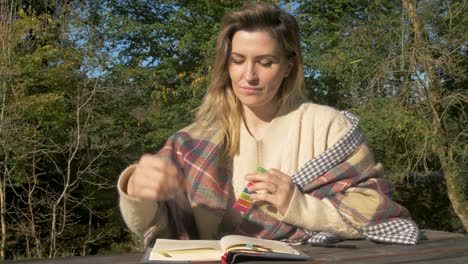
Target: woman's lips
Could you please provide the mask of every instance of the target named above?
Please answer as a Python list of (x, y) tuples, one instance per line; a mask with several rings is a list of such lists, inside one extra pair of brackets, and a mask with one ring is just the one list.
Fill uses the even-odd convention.
[(242, 86), (241, 88), (244, 92), (249, 94), (253, 94), (257, 93), (261, 91), (261, 88), (257, 87), (249, 86)]

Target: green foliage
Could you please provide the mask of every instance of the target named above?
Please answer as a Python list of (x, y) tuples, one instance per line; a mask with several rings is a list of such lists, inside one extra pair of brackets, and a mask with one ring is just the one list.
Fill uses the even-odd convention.
[(399, 24), (398, 15), (401, 11), (399, 2), (385, 1), (302, 1), (296, 12), (302, 33), (305, 69), (311, 99), (317, 102), (325, 103), (342, 108), (347, 108), (353, 105), (357, 99), (370, 95), (364, 91), (372, 83), (370, 76), (375, 75), (376, 66), (397, 49), (392, 41), (396, 36), (392, 28)]
[[(463, 226), (451, 207), (446, 205), (451, 204), (448, 198), (446, 184), (441, 180), (434, 180), (425, 175), (419, 176), (428, 178), (417, 183), (409, 176), (427, 171), (441, 171), (440, 165), (436, 162), (438, 157), (428, 149), (433, 139), (430, 134), (431, 123), (414, 115), (414, 112), (399, 106), (400, 102), (392, 98), (376, 98), (354, 109), (361, 119), (361, 126), (365, 133), (373, 151), (376, 160), (383, 163), (386, 176), (396, 184), (394, 199), (409, 210), (413, 218), (421, 228), (441, 230), (453, 232), (463, 232)], [(423, 157), (422, 161), (417, 163)]]
[[(443, 170), (447, 179), (457, 179), (446, 192), (452, 194), (451, 201), (457, 204), (457, 214), (466, 220), (466, 202), (465, 183), (467, 150), (466, 145), (466, 94), (463, 90), (466, 85), (466, 17), (462, 15), (467, 8), (458, 1), (301, 1), (296, 11), (303, 33), (305, 67), (308, 77), (309, 98), (320, 103), (326, 103), (341, 108), (352, 108), (361, 116), (363, 125), (378, 160), (384, 163), (387, 176), (395, 181), (404, 178), (410, 170), (423, 173)], [(404, 8), (403, 2), (416, 4), (417, 14), (408, 14)], [(446, 199), (440, 203), (446, 205)]]
[[(114, 187), (115, 179), (124, 165), (114, 162), (124, 160), (124, 156), (112, 161), (125, 146), (115, 144), (111, 149), (111, 139), (93, 133), (101, 128), (101, 121), (111, 119), (108, 111), (104, 116), (103, 108), (108, 107), (106, 100), (110, 92), (103, 89), (99, 82), (88, 78), (81, 70), (87, 53), (66, 38), (68, 27), (62, 25), (62, 17), (52, 9), (35, 9), (35, 5), (25, 5), (28, 9), (17, 9), (18, 16), (7, 32), (11, 31), (8, 54), (2, 58), (2, 72), (9, 75), (1, 75), (2, 95), (6, 96), (1, 106), (0, 157), (2, 183), (7, 184), (1, 192), (8, 204), (5, 216), (7, 245), (6, 258), (24, 258), (81, 254), (91, 253), (90, 246), (98, 244), (103, 250), (109, 241), (126, 240), (127, 233), (123, 228), (119, 214), (115, 209), (117, 198)], [(63, 7), (49, 6), (56, 9), (67, 10)], [(80, 249), (86, 242), (89, 249)], [(53, 215), (57, 216), (55, 226), (52, 218)], [(56, 238), (58, 243), (52, 243), (51, 237)], [(113, 222), (114, 231), (107, 225)], [(89, 219), (89, 211), (93, 217)], [(51, 233), (55, 229), (60, 232)]]
[[(3, 114), (0, 120), (0, 179), (6, 183), (5, 197), (8, 204), (7, 225), (7, 259), (68, 255), (101, 254), (141, 250), (141, 241), (130, 234), (120, 216), (115, 185), (118, 175), (127, 165), (136, 161), (142, 153), (157, 151), (174, 132), (189, 124), (209, 84), (217, 31), (222, 17), (227, 11), (251, 1), (229, 1), (106, 0), (102, 1), (24, 1), (17, 7), (12, 26), (7, 28), (1, 23), (5, 48), (0, 63), (0, 99)], [(449, 160), (451, 173), (457, 174), (461, 194), (468, 198), (466, 118), (466, 25), (465, 6), (459, 1), (418, 1), (418, 15), (424, 25), (423, 30), (429, 47), (416, 46), (412, 26), (399, 1), (307, 0), (303, 1), (280, 1), (280, 5), (297, 16), (301, 28), (308, 97), (315, 102), (352, 110), (361, 117), (361, 123), (378, 161), (383, 163), (387, 176), (397, 185), (395, 199), (411, 210), (414, 220), (422, 227), (458, 232), (463, 229), (449, 204), (445, 182), (413, 186), (406, 184), (408, 172), (441, 171), (444, 160)], [(56, 248), (51, 251), (51, 214), (55, 204), (58, 209), (58, 226), (64, 225), (57, 237)], [(427, 89), (429, 73), (422, 62), (424, 58), (434, 68), (435, 82)], [(438, 112), (443, 133), (434, 133), (434, 108)], [(435, 107), (431, 108), (428, 91), (433, 92), (436, 99)], [(438, 155), (442, 145), (447, 151), (447, 156)]]
[(131, 147), (140, 150), (135, 153), (155, 152), (171, 134), (190, 123), (193, 116), (193, 110), (198, 106), (210, 80), (208, 76), (214, 56), (214, 49), (219, 22), (226, 11), (241, 5), (242, 1), (220, 1), (215, 4), (211, 1), (150, 1), (144, 2), (109, 0), (95, 7), (92, 16), (98, 30), (98, 35), (107, 40), (105, 43), (94, 43), (90, 45), (102, 45), (96, 49), (104, 50), (114, 47), (115, 56), (109, 58), (105, 68), (105, 82), (115, 87), (124, 87), (132, 95), (130, 100), (120, 100), (121, 104), (127, 105), (127, 110), (137, 123), (130, 129), (140, 131), (129, 138)]
[(457, 217), (452, 207), (446, 205), (451, 203), (450, 202), (447, 196), (447, 191), (445, 182), (440, 182), (436, 183), (425, 183), (414, 186), (412, 186), (402, 183), (396, 186), (396, 191), (393, 198), (408, 209), (411, 213), (412, 218), (421, 228), (439, 230), (450, 232), (464, 232), (463, 225)]
[(412, 161), (419, 155), (424, 155), (421, 151), (425, 149), (427, 144), (432, 140), (428, 132), (430, 129), (431, 124), (423, 119), (418, 119), (410, 110), (399, 107), (399, 102), (391, 98), (376, 98), (371, 100), (366, 104), (358, 106), (355, 110), (361, 118), (361, 125), (371, 145), (377, 160), (383, 162), (388, 172), (387, 176), (396, 181), (406, 177), (409, 171), (414, 170), (418, 171), (425, 168), (413, 167)]

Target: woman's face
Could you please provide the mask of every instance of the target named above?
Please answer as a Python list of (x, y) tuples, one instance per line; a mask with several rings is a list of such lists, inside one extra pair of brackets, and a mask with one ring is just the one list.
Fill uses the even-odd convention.
[(283, 80), (289, 72), (289, 64), (279, 44), (276, 40), (272, 38), (268, 32), (260, 31), (249, 32), (247, 31), (238, 31), (233, 35), (231, 51), (229, 59), (229, 73), (235, 95), (240, 100), (244, 107), (248, 107), (254, 110), (267, 110), (275, 111), (277, 107), (277, 101), (276, 94)]

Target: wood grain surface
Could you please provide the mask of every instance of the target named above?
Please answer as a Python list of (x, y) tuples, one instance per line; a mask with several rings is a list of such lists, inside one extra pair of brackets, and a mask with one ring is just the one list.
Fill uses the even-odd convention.
[[(362, 240), (347, 240), (336, 245), (351, 245), (356, 247), (355, 249), (349, 248), (333, 248), (313, 247), (305, 245), (295, 247), (308, 255), (312, 258), (307, 261), (278, 261), (273, 263), (281, 263), (287, 264), (298, 263), (306, 264), (331, 263), (409, 263), (440, 263), (438, 264), (468, 263), (468, 237), (460, 234), (431, 230), (422, 230), (427, 239), (419, 242), (418, 245), (412, 246), (384, 244), (378, 244), (370, 241)], [(126, 253), (124, 254), (102, 255), (75, 257), (67, 257), (51, 259), (32, 260), (22, 261), (7, 261), (1, 263), (3, 264), (31, 263), (38, 264), (90, 264), (94, 263), (103, 264), (123, 264), (138, 263), (143, 253)], [(272, 263), (271, 261), (253, 261), (243, 263)]]

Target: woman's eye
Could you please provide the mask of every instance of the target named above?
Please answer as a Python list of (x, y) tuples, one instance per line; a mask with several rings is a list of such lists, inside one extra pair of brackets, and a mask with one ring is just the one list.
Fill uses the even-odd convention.
[(272, 61), (262, 61), (258, 62), (263, 66), (265, 67), (269, 67), (274, 63)]
[(243, 60), (231, 58), (231, 62), (234, 64), (242, 64), (243, 62)]

